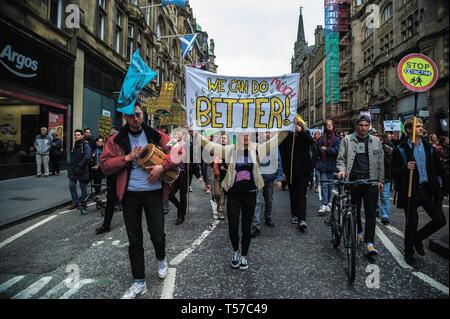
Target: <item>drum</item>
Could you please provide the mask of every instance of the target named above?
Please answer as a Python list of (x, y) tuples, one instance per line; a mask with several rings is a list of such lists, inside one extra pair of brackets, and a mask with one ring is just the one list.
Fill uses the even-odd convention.
[[(167, 155), (153, 144), (149, 144), (142, 148), (137, 159), (137, 164), (142, 167), (158, 165), (162, 165), (163, 162)], [(174, 182), (178, 178), (180, 171), (179, 167), (175, 168), (177, 169), (168, 170), (161, 174), (160, 179), (165, 182), (170, 184)]]

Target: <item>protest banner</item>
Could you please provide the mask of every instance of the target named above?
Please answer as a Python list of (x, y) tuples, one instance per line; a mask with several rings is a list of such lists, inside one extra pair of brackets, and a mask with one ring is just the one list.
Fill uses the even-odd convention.
[(275, 77), (260, 77), (256, 78), (246, 77), (223, 76), (197, 69), (186, 67), (186, 103), (188, 126), (194, 130), (218, 129), (222, 131), (245, 132), (268, 131), (293, 131), (298, 99), (299, 81), (299, 74), (292, 74)]

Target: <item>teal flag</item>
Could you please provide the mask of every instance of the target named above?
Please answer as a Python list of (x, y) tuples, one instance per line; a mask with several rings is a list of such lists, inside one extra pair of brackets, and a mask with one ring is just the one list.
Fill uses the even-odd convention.
[(117, 111), (125, 114), (132, 115), (134, 114), (134, 108), (139, 94), (143, 87), (149, 83), (157, 74), (157, 73), (147, 66), (140, 56), (139, 51), (140, 50), (136, 50), (133, 55), (125, 78), (121, 89), (119, 98), (117, 103), (118, 107)]

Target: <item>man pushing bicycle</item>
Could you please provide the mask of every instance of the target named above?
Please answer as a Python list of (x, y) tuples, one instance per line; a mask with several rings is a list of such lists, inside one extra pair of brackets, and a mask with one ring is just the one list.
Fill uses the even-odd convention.
[[(379, 139), (368, 134), (370, 123), (370, 117), (363, 115), (357, 121), (356, 132), (347, 136), (342, 140), (337, 161), (338, 179), (347, 178), (351, 181), (363, 179), (378, 180), (377, 185), (370, 184), (360, 185), (352, 190), (352, 203), (356, 206), (364, 201), (365, 224), (364, 241), (367, 245), (367, 255), (374, 256), (379, 254), (374, 245), (376, 222), (376, 207), (378, 199), (378, 192), (383, 191), (384, 177), (384, 155), (381, 143)], [(358, 229), (358, 237), (362, 236), (362, 230)]]

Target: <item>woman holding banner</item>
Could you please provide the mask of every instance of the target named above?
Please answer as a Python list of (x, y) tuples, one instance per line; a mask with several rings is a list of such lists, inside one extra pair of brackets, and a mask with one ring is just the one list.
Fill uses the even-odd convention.
[[(267, 156), (270, 152), (272, 148), (277, 147), (280, 142), (287, 136), (287, 132), (280, 132), (271, 139), (262, 144), (257, 144), (251, 141), (250, 135), (242, 132), (238, 137), (236, 146), (233, 144), (224, 146), (217, 143), (212, 142), (206, 138), (201, 136), (201, 144), (207, 151), (219, 157), (225, 153), (225, 161), (229, 163), (227, 172), (222, 183), (222, 186), (227, 196), (227, 213), (229, 230), (229, 234), (233, 249), (231, 264), (232, 268), (244, 270), (248, 269), (248, 262), (247, 258), (251, 237), (251, 231), (252, 221), (255, 209), (257, 192), (261, 190), (264, 186), (264, 181), (259, 167), (260, 157)], [(239, 248), (239, 222), (242, 212), (242, 230), (241, 251)]]

